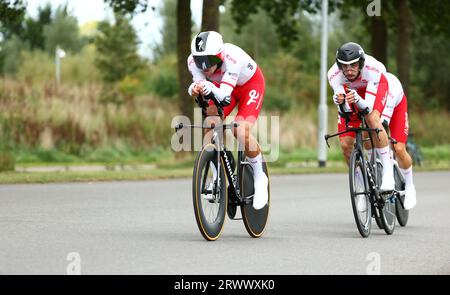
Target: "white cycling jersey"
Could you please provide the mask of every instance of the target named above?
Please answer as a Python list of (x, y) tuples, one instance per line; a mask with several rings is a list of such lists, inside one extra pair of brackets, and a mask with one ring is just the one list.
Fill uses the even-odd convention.
[(360, 74), (355, 81), (349, 81), (338, 67), (336, 63), (328, 70), (328, 77), (329, 83), (333, 90), (335, 95), (346, 93), (344, 86), (350, 89), (356, 90), (361, 97), (365, 99), (368, 103), (371, 112), (373, 107), (378, 89), (378, 85), (382, 75), (386, 73), (386, 69), (384, 65), (373, 57), (366, 54), (365, 59), (364, 66), (361, 70)]
[(197, 82), (206, 80), (220, 84), (221, 89), (223, 84), (227, 85), (231, 90), (229, 93), (233, 90), (235, 86), (243, 86), (253, 76), (257, 68), (257, 64), (244, 50), (237, 46), (229, 43), (225, 43), (222, 52), (223, 62), (221, 68), (216, 70), (216, 72), (211, 76), (206, 77), (202, 70), (198, 69), (191, 54), (187, 59), (188, 67), (193, 77), (193, 82)]

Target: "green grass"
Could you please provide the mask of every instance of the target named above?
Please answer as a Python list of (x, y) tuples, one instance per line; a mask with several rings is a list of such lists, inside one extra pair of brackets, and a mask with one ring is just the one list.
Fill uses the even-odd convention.
[(0, 183), (3, 184), (26, 183), (42, 183), (65, 182), (85, 182), (108, 181), (135, 180), (141, 180), (162, 179), (171, 178), (190, 177), (192, 174), (192, 168), (186, 168), (182, 169), (157, 169), (153, 170), (117, 171), (87, 172), (79, 172), (69, 171), (61, 173), (62, 172), (33, 172), (35, 173), (28, 172), (24, 173), (18, 172), (9, 172), (0, 174)]
[[(73, 171), (59, 172), (8, 172), (0, 173), (0, 184), (35, 183), (73, 182), (121, 181), (126, 180), (146, 180), (159, 179), (182, 178), (191, 178), (193, 173), (192, 161), (190, 167), (168, 168), (159, 168), (147, 170), (110, 171), (90, 172), (77, 172)], [(281, 167), (268, 163), (270, 175), (307, 174), (334, 173), (348, 173), (346, 165), (342, 162), (327, 162), (327, 167), (320, 168), (311, 163), (307, 165), (304, 163), (299, 163), (290, 167)], [(415, 171), (433, 171), (450, 170), (450, 161), (428, 162), (426, 166), (414, 167)]]

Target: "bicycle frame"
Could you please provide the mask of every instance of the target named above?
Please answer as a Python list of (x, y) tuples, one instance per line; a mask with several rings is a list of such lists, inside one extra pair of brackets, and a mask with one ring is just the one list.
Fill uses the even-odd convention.
[[(184, 125), (182, 122), (175, 126), (175, 130), (177, 131), (185, 127), (208, 129), (212, 129), (213, 133), (211, 139), (211, 143), (217, 146), (218, 153), (217, 154), (217, 164), (219, 164), (221, 159), (222, 159), (225, 165), (225, 170), (227, 178), (238, 201), (237, 205), (241, 205), (242, 203), (249, 204), (251, 198), (243, 198), (240, 193), (239, 180), (237, 176), (233, 171), (231, 163), (231, 159), (228, 158), (227, 151), (222, 140), (222, 135), (226, 129), (230, 129), (238, 127), (238, 123), (234, 122), (230, 124), (225, 124), (221, 123), (217, 125), (213, 123), (209, 126), (189, 125)], [(214, 95), (211, 94), (205, 98), (213, 100), (218, 110), (218, 116), (222, 118), (223, 112), (223, 107), (221, 103), (217, 101)], [(209, 104), (200, 96), (196, 98), (196, 102), (202, 109), (202, 113), (205, 118), (206, 115), (206, 108)], [(237, 165), (237, 173), (242, 165), (249, 164), (245, 162), (241, 162), (238, 158)], [(217, 195), (219, 187), (218, 182), (214, 186), (214, 194)]]
[[(325, 135), (325, 139), (328, 146), (329, 147), (328, 139), (346, 133), (351, 132), (355, 132), (356, 136), (355, 140), (354, 149), (360, 152), (364, 160), (364, 142), (369, 140), (372, 147), (374, 146), (373, 141), (373, 137), (371, 132), (375, 132), (377, 135), (382, 131), (378, 128), (368, 128), (367, 124), (365, 120), (364, 116), (358, 113), (358, 116), (361, 121), (361, 127), (355, 128), (349, 128), (348, 124), (350, 120), (348, 116), (352, 113), (345, 111), (342, 105), (339, 105), (341, 116), (345, 119), (346, 125), (346, 130), (336, 133), (332, 135)], [(374, 205), (378, 205), (378, 201), (380, 198), (376, 185), (377, 187), (378, 168), (376, 162), (376, 156), (374, 151), (373, 151), (369, 160), (370, 161), (362, 160), (362, 166), (364, 171), (362, 171), (363, 176), (365, 185), (365, 191), (359, 194), (367, 194), (375, 196)], [(368, 132), (368, 138), (363, 138), (363, 132)], [(369, 167), (367, 167), (367, 163), (369, 163)]]

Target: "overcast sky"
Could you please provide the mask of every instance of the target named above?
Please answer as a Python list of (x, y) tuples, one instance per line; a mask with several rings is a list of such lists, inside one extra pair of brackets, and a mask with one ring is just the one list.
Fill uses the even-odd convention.
[[(110, 8), (105, 4), (103, 0), (28, 0), (27, 12), (30, 16), (35, 17), (37, 16), (38, 7), (44, 6), (49, 2), (55, 10), (60, 5), (68, 3), (68, 11), (78, 19), (79, 25), (92, 21), (99, 21), (112, 18), (112, 13)], [(160, 30), (162, 25), (162, 21), (159, 17), (158, 11), (154, 11), (151, 9), (147, 9), (146, 13), (136, 15), (133, 19), (133, 25), (135, 28), (141, 42), (139, 50), (140, 54), (147, 57), (151, 57), (151, 46), (153, 46), (161, 41), (161, 37)], [(199, 25), (201, 21), (201, 12), (203, 0), (191, 0), (191, 8), (194, 21)], [(155, 6), (157, 9), (161, 7), (164, 0), (148, 0), (148, 7)], [(152, 21), (152, 25), (149, 25), (150, 18)]]

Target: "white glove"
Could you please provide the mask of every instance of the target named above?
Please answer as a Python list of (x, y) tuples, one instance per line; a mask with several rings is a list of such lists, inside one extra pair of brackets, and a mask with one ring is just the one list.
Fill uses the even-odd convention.
[(352, 89), (352, 90), (349, 91), (352, 92), (355, 98), (355, 103), (358, 103), (361, 99), (361, 98), (357, 92), (357, 91)]
[(208, 81), (204, 81), (203, 84), (203, 86), (201, 91), (202, 95), (206, 96), (210, 94), (212, 92), (213, 88), (214, 86), (215, 88), (214, 84)]
[(339, 95), (335, 94), (333, 96), (333, 102), (337, 105), (341, 104), (338, 102), (338, 96)]
[(193, 83), (189, 86), (188, 91), (189, 96), (193, 96), (192, 92), (194, 87), (196, 86), (196, 83), (195, 82)]

